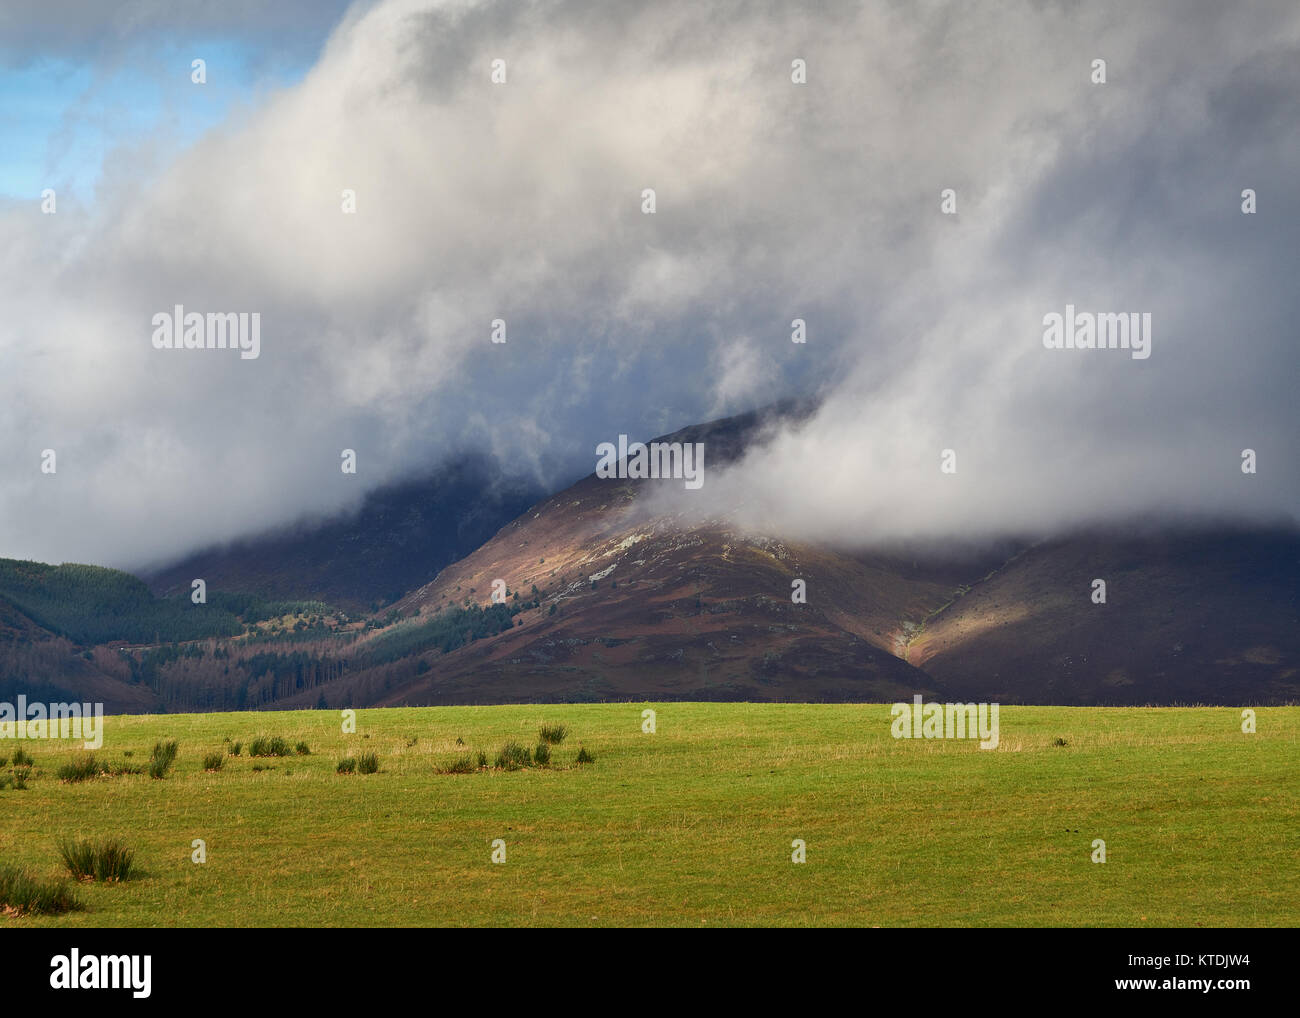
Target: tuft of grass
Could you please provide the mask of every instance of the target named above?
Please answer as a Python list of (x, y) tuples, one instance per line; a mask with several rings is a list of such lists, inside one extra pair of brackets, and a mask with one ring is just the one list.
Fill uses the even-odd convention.
[(595, 758), (585, 747), (581, 747), (575, 761), (579, 764), (585, 764), (594, 763)]
[(348, 757), (339, 761), (336, 769), (336, 773), (341, 774), (351, 774), (356, 772), (357, 762), (354, 757)]
[(8, 758), (0, 755), (0, 768), (4, 768), (4, 767), (8, 766)]
[(307, 743), (304, 741), (299, 741), (295, 747), (295, 752), (299, 755), (310, 755), (310, 750)]
[(250, 747), (250, 756), (257, 757), (276, 757), (291, 756), (293, 752), (284, 738), (277, 736), (273, 737), (259, 737), (253, 740)]
[(476, 769), (473, 759), (468, 755), (464, 755), (456, 760), (448, 766), (440, 770), (440, 773), (447, 774), (467, 774), (474, 773)]
[(8, 913), (17, 915), (46, 913), (53, 914), (82, 909), (83, 905), (70, 888), (66, 880), (51, 881), (35, 878), (19, 868), (9, 865), (0, 865), (0, 913)]
[(205, 755), (203, 759), (203, 767), (204, 771), (213, 772), (218, 771), (222, 768), (224, 761), (224, 756), (220, 751), (211, 753)]
[(14, 753), (12, 763), (12, 767), (29, 767), (34, 765), (34, 760), (32, 756), (23, 749), (19, 748)]
[(1053, 746), (1058, 747), (1064, 747), (1068, 746), (1068, 741), (1061, 737), (1057, 737), (1052, 743)]
[(520, 769), (529, 766), (531, 761), (529, 749), (512, 740), (503, 745), (494, 762), (495, 767), (511, 771)]
[(150, 760), (163, 761), (169, 765), (174, 762), (178, 752), (178, 744), (176, 740), (168, 740), (165, 742), (156, 742), (152, 750)]
[(480, 750), (477, 755), (477, 766), (480, 768), (486, 768), (488, 764), (488, 759), (485, 751)]
[(371, 774), (376, 773), (379, 769), (379, 764), (377, 756), (374, 752), (370, 752), (361, 755), (358, 761), (358, 771), (362, 774)]
[(71, 874), (79, 880), (91, 880), (103, 882), (120, 882), (129, 878), (133, 870), (134, 851), (115, 839), (110, 838), (102, 840), (86, 840), (68, 839), (59, 843), (59, 851), (65, 865)]
[(274, 765), (270, 765), (258, 763), (253, 765), (252, 769), (254, 773), (275, 769)]
[(107, 767), (91, 753), (78, 754), (70, 763), (60, 766), (55, 773), (61, 782), (76, 783), (94, 778), (107, 771)]
[(242, 741), (236, 741), (231, 746), (228, 753), (233, 756), (237, 756), (241, 755), (243, 745)]
[(557, 745), (563, 742), (568, 733), (567, 727), (563, 724), (543, 724), (540, 729), (540, 737), (543, 742), (552, 745)]
[(550, 746), (544, 741), (538, 743), (533, 752), (533, 757), (534, 763), (538, 766), (545, 766), (549, 765), (551, 758), (551, 753)]
[(178, 750), (178, 744), (175, 739), (166, 741), (155, 743), (147, 770), (151, 778), (158, 779), (165, 778), (176, 758)]

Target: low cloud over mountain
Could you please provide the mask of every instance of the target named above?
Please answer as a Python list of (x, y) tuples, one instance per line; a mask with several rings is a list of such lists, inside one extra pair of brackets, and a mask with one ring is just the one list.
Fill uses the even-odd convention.
[[(820, 410), (699, 491), (697, 507), (738, 507), (744, 521), (802, 539), (849, 540), (1054, 531), (1111, 517), (1208, 515), (1261, 520), (1293, 518), (1300, 489), (1294, 336), (1300, 14), (1292, 3), (939, 6), (542, 3), (391, 1), (350, 7), (302, 82), (266, 94), (184, 149), (124, 131), (93, 194), (61, 194), (55, 215), (43, 214), (39, 194), (0, 203), (0, 358), (0, 555), (136, 565), (360, 501), (365, 491), (471, 450), (553, 487), (593, 470), (597, 443), (652, 434), (792, 395), (820, 395)], [(150, 318), (179, 304), (192, 311), (261, 313), (261, 355), (253, 361), (222, 350), (154, 350)], [(1088, 312), (1152, 314), (1151, 354), (1044, 348), (1043, 317), (1069, 305)], [(92, 46), (56, 19), (22, 36), (50, 53), (107, 61), (129, 33), (107, 32)], [(187, 63), (173, 68), (179, 95), (200, 95)], [(358, 474), (340, 473), (341, 449), (357, 451)], [(40, 473), (42, 450), (58, 452), (57, 474)], [(939, 472), (942, 450), (955, 451), (956, 474)], [(1257, 452), (1257, 473), (1240, 471), (1245, 448)], [(506, 343), (490, 341), (493, 319), (506, 321)], [(791, 343), (793, 320), (806, 322), (807, 342)], [(1244, 189), (1256, 193), (1257, 212), (1242, 214)], [(807, 83), (792, 82), (793, 60), (805, 61)], [(643, 214), (644, 189), (655, 189), (655, 214)]]

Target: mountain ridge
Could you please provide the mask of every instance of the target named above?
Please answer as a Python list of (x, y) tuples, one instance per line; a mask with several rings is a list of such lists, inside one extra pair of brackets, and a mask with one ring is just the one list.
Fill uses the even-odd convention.
[[(1016, 704), (1300, 703), (1300, 535), (1293, 527), (1248, 528), (1181, 522), (1166, 528), (1096, 528), (1036, 541), (1007, 539), (977, 548), (930, 545), (865, 550), (821, 545), (742, 529), (728, 518), (696, 519), (651, 496), (665, 482), (597, 477), (593, 472), (505, 521), (471, 549), (370, 614), (314, 602), (276, 601), (210, 586), (210, 606), (190, 606), (185, 586), (154, 578), (154, 591), (180, 589), (175, 596), (136, 606), (147, 630), (155, 616), (188, 631), (206, 609), (209, 627), (225, 611), (237, 632), (136, 645), (76, 643), (78, 632), (103, 636), (107, 624), (53, 631), (36, 618), (30, 576), (56, 577), (64, 567), (22, 568), (8, 588), (0, 568), (0, 684), (31, 683), (33, 661), (57, 688), (92, 689), (132, 709), (205, 710), (283, 707), (614, 700), (895, 701), (915, 695)], [(704, 441), (714, 466), (732, 462), (761, 438), (775, 414), (751, 413), (683, 428), (654, 442)], [(462, 506), (486, 475), (470, 470), (434, 514), (484, 527), (491, 517)], [(373, 511), (332, 527), (376, 521), (362, 549), (412, 525), (411, 518)], [(340, 582), (381, 565), (353, 562)], [(1106, 603), (1093, 603), (1094, 580), (1107, 581)], [(100, 573), (75, 566), (69, 574), (99, 582)], [(224, 554), (257, 556), (253, 541)], [(289, 559), (313, 547), (308, 539), (290, 547)], [(233, 575), (256, 575), (236, 561)], [(57, 617), (77, 619), (74, 603)], [(120, 581), (138, 599), (134, 578)], [(801, 580), (807, 599), (793, 597)]]

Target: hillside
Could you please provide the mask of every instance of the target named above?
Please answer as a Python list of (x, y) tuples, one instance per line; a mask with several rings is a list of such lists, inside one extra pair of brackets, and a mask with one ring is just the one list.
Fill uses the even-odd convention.
[[(1009, 703), (1134, 705), (1147, 703), (1280, 704), (1300, 702), (1300, 534), (1214, 527), (1080, 533), (1037, 543), (1008, 541), (974, 552), (935, 547), (873, 552), (827, 547), (739, 530), (726, 519), (686, 520), (645, 497), (660, 482), (602, 479), (592, 474), (509, 521), (476, 548), (367, 618), (320, 602), (281, 601), (209, 586), (209, 604), (193, 607), (184, 596), (156, 599), (134, 576), (90, 567), (0, 562), (0, 682), (100, 690), (111, 709), (228, 710), (251, 708), (612, 700), (891, 701), (916, 695)], [(469, 504), (456, 507), (446, 487), (432, 508), (396, 514), (385, 494), (346, 527), (372, 527), (344, 561), (325, 556), (304, 588), (375, 590), (383, 569), (364, 562), (365, 548), (402, 547), (417, 518), (474, 520), (438, 546), (447, 554), (489, 519)], [(214, 554), (226, 577), (279, 589), (278, 572), (341, 532), (327, 529), (277, 545), (264, 538)], [(714, 467), (735, 457), (760, 434), (765, 417), (751, 414), (684, 429), (663, 441), (705, 441)], [(1092, 581), (1107, 581), (1107, 603), (1092, 603)], [(806, 604), (790, 598), (795, 580), (806, 583)], [(504, 582), (505, 603), (492, 604), (493, 581)], [(429, 549), (443, 538), (424, 537), (414, 543)], [(402, 575), (423, 571), (417, 560)]]
[(188, 599), (188, 584), (185, 599), (156, 599), (142, 580), (119, 570), (79, 564), (48, 565), (0, 558), (0, 595), (36, 625), (83, 645), (115, 641), (130, 643), (185, 641), (238, 634), (243, 628), (236, 616), (218, 603), (198, 612)]
[(154, 592), (160, 595), (188, 594), (193, 578), (204, 578), (210, 589), (254, 594), (267, 599), (323, 601), (355, 613), (376, 610), (424, 582), (454, 560), (472, 552), (504, 525), (546, 494), (530, 482), (508, 477), (480, 459), (467, 457), (451, 462), (431, 476), (379, 488), (367, 494), (358, 510), (319, 520), (307, 520), (225, 545), (206, 549), (143, 574)]
[[(332, 632), (330, 624), (339, 625), (328, 606), (315, 602), (270, 602), (256, 596), (211, 592), (205, 604), (193, 604), (188, 597), (156, 598), (140, 579), (122, 571), (81, 564), (58, 565), (0, 559), (0, 698), (11, 701), (21, 692), (31, 700), (86, 700), (103, 702), (110, 711), (160, 709), (169, 702), (158, 673), (161, 666), (209, 656), (213, 662), (230, 660), (234, 637), (250, 636), (239, 645), (244, 652), (258, 649), (264, 641), (282, 642), (295, 632)], [(190, 689), (185, 698), (192, 703), (198, 691)]]
[[(769, 700), (872, 700), (921, 692), (1018, 703), (1284, 703), (1300, 701), (1300, 536), (1294, 532), (1180, 528), (1159, 534), (1087, 533), (1033, 545), (1008, 544), (974, 557), (872, 555), (784, 541), (778, 536), (741, 533), (721, 522), (686, 527), (674, 517), (649, 514), (640, 496), (655, 482), (602, 480), (592, 475), (530, 510), (478, 549), (396, 603), (403, 615), (424, 619), (466, 604), (487, 604), (494, 579), (505, 580), (516, 615), (514, 626), (492, 637), (366, 676), (353, 689), (384, 704), (606, 699), (632, 697)], [(753, 418), (738, 418), (709, 426), (736, 450), (753, 431)], [(1108, 604), (1091, 604), (1091, 581), (1099, 576), (1109, 582)], [(789, 597), (793, 578), (807, 582), (808, 603), (796, 606)], [(696, 441), (702, 432), (688, 429), (663, 440)]]
[[(1218, 529), (1136, 536), (1089, 534), (1039, 544), (1008, 563), (930, 621), (909, 648), (908, 658), (958, 695), (1019, 702), (1122, 703), (1300, 703), (1300, 537), (1291, 532)], [(1106, 604), (1092, 604), (1091, 585), (1095, 578), (1106, 579)]]
[(52, 702), (86, 701), (106, 703), (112, 710), (141, 712), (156, 710), (161, 702), (149, 689), (134, 685), (100, 667), (99, 660), (112, 657), (108, 652), (92, 652), (39, 625), (7, 598), (0, 594), (0, 701), (14, 703), (19, 694), (27, 695), (29, 701)]

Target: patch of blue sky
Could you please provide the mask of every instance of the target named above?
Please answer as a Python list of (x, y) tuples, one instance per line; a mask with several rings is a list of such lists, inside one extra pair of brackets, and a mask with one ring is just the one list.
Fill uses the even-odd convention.
[[(135, 48), (109, 62), (76, 63), (61, 59), (30, 59), (20, 67), (0, 67), (0, 197), (36, 201), (46, 187), (87, 205), (92, 203), (106, 163), (116, 151), (149, 143), (180, 150), (231, 115), (237, 108), (255, 106), (268, 92), (300, 81), (311, 67), (301, 52), (281, 55), (240, 42), (216, 39)], [(206, 61), (206, 84), (192, 82), (192, 60)]]

